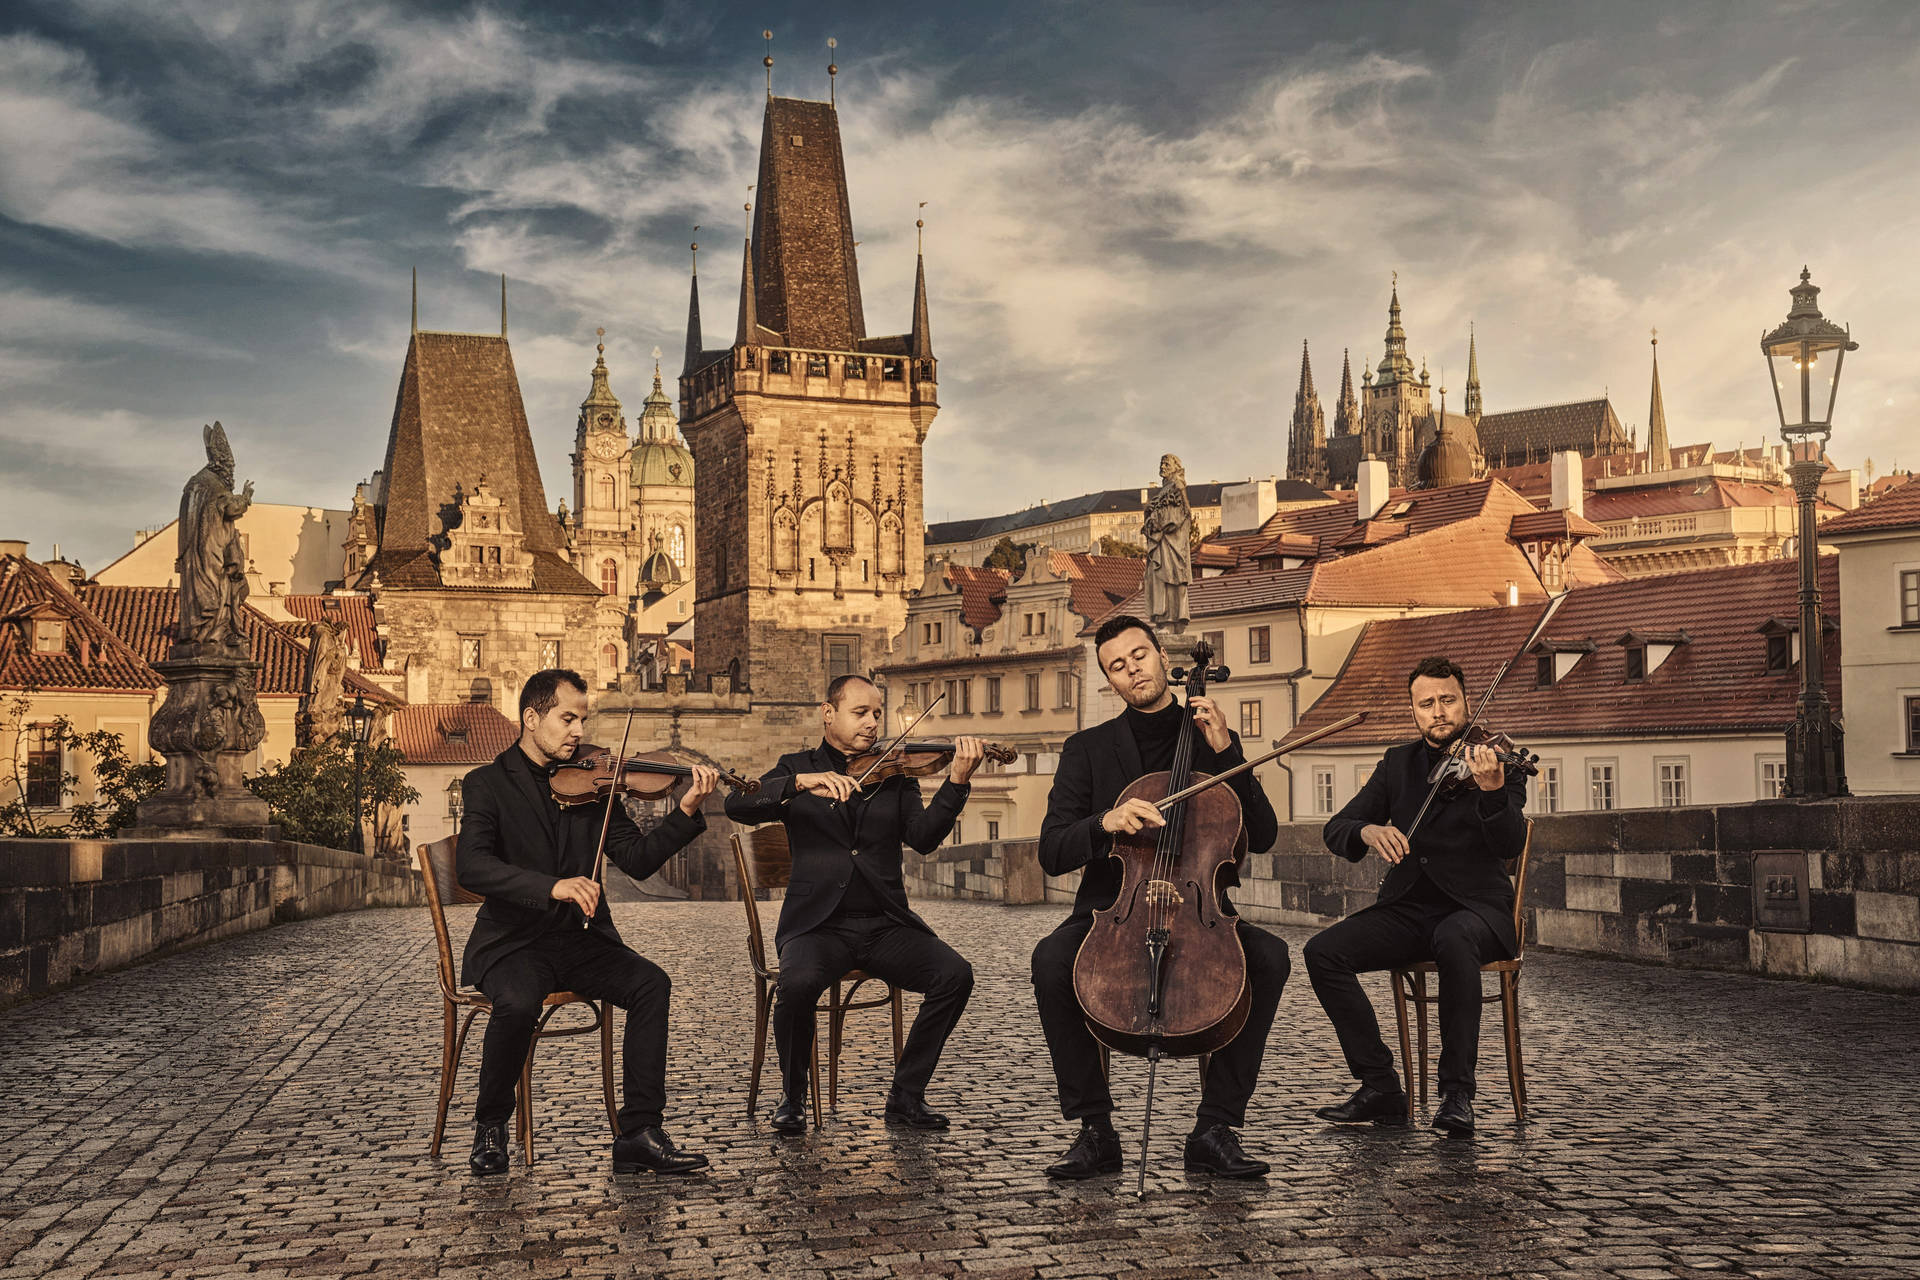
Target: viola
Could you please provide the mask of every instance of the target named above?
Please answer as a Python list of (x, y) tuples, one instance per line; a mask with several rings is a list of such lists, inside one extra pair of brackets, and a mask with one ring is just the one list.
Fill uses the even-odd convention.
[[(846, 767), (847, 774), (858, 779), (862, 787), (872, 786), (896, 776), (919, 777), (930, 776), (948, 767), (957, 748), (957, 743), (941, 740), (895, 741), (883, 750), (870, 751), (851, 758)], [(1018, 760), (1018, 754), (1012, 747), (988, 742), (983, 748), (983, 758), (1002, 765), (1010, 764)]]
[[(563, 808), (606, 802), (617, 783), (622, 794), (651, 801), (669, 794), (681, 780), (692, 776), (692, 767), (667, 752), (652, 752), (624, 758), (605, 747), (582, 744), (571, 759), (555, 764), (548, 782), (553, 799)], [(731, 790), (751, 793), (759, 789), (759, 781), (721, 769), (719, 778)]]
[(1537, 775), (1539, 757), (1516, 744), (1508, 734), (1477, 724), (1472, 724), (1449, 744), (1448, 751), (1435, 765), (1428, 775), (1428, 784), (1437, 786), (1440, 799), (1450, 799), (1478, 786), (1467, 758), (1467, 749), (1472, 746), (1486, 746), (1492, 749), (1509, 779), (1516, 774), (1530, 777)]

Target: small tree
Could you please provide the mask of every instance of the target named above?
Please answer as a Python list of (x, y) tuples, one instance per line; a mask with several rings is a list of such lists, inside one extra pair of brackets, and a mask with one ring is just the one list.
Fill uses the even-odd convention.
[(1099, 554), (1110, 557), (1145, 559), (1147, 552), (1146, 547), (1142, 544), (1130, 542), (1113, 535), (1105, 535), (1099, 540), (1098, 547)]
[(1034, 549), (1035, 543), (1016, 544), (1009, 536), (1003, 536), (995, 545), (984, 560), (984, 567), (1003, 569), (1018, 579), (1024, 572), (1028, 555)]
[[(267, 802), (284, 839), (339, 849), (351, 849), (354, 835), (354, 765), (352, 749), (336, 736), (293, 751), (286, 762), (274, 762), (246, 780), (248, 789)], [(390, 740), (365, 749), (360, 776), (360, 798), (363, 818), (372, 821), (381, 805), (398, 806), (419, 801), (420, 793), (405, 781), (403, 753)]]
[[(58, 751), (57, 775), (39, 782), (52, 782), (65, 822), (50, 821), (48, 813), (37, 814), (28, 803), (29, 781), (23, 745), (27, 733), (38, 727), (31, 722), (33, 690), (23, 690), (9, 703), (4, 727), (14, 744), (11, 756), (14, 798), (0, 808), (0, 835), (57, 838), (108, 838), (134, 823), (139, 802), (161, 789), (165, 780), (165, 763), (131, 761), (120, 734), (105, 729), (79, 733), (65, 716), (57, 716), (43, 726), (48, 743)], [(81, 778), (64, 767), (68, 752), (83, 752), (93, 757), (96, 799), (68, 806), (67, 801), (77, 792)]]

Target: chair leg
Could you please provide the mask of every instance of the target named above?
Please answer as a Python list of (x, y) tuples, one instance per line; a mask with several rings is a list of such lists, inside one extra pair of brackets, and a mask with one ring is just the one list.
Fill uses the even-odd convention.
[(610, 1002), (600, 1001), (598, 1008), (600, 1025), (601, 1075), (604, 1101), (612, 1134), (617, 1139), (622, 1135), (613, 1082), (613, 1039), (612, 1016), (615, 1008)]
[(891, 991), (892, 1048), (894, 1065), (897, 1067), (902, 1056), (904, 1047), (903, 993), (895, 986)]
[(814, 1127), (817, 1131), (823, 1127), (823, 1115), (821, 1101), (820, 1041), (818, 1023), (818, 1011), (816, 1007), (814, 1014), (815, 1023), (809, 1080), (814, 1120)]
[(1401, 1070), (1405, 1084), (1404, 1089), (1409, 1120), (1414, 1119), (1414, 1092), (1416, 1087), (1409, 1027), (1407, 985), (1410, 981), (1410, 975), (1395, 969), (1390, 976), (1393, 995), (1400, 1052)]
[(535, 1161), (533, 1145), (533, 1086), (532, 1066), (534, 1053), (539, 1037), (537, 1033), (529, 1046), (528, 1054), (522, 1065), (519, 1104), (516, 1110), (519, 1120), (519, 1135), (523, 1151), (524, 1163), (531, 1168)]
[(1428, 1001), (1425, 974), (1416, 970), (1412, 975), (1414, 989), (1415, 1015), (1417, 1040), (1419, 1106), (1424, 1109), (1428, 1101), (1429, 1056), (1428, 1051)]
[(430, 1158), (438, 1158), (443, 1138), (453, 1085), (453, 1075), (456, 1068), (455, 1049), (457, 1012), (453, 1002), (443, 999), (443, 1041), (436, 1118), (430, 1145)]
[(1100, 1063), (1103, 1077), (1110, 1080), (1111, 1074), (1110, 1049), (1102, 1042), (1099, 1046)]
[(750, 1117), (754, 1114), (764, 1065), (770, 1013), (770, 997), (769, 986), (765, 979), (756, 976), (755, 1021), (753, 1054), (747, 1110)]
[(1211, 1059), (1211, 1053), (1203, 1053), (1198, 1055), (1197, 1062), (1200, 1086), (1204, 1092)]
[(837, 1114), (837, 1075), (844, 1021), (840, 984), (837, 980), (831, 988), (828, 1018), (828, 1074), (827, 1111)]
[(1502, 972), (1500, 976), (1509, 1081), (1516, 1122), (1523, 1122), (1526, 1118), (1526, 1097), (1517, 996), (1518, 974)]

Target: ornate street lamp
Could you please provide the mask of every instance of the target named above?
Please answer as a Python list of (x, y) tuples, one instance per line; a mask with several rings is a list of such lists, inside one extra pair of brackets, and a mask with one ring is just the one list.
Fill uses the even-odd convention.
[(375, 711), (366, 705), (362, 695), (357, 694), (347, 713), (354, 753), (353, 815), (355, 852), (364, 854), (364, 833), (362, 825), (362, 785), (363, 751), (368, 742), (375, 718)]
[(1804, 266), (1799, 283), (1789, 291), (1794, 302), (1784, 323), (1760, 339), (1773, 384), (1782, 435), (1793, 457), (1790, 472), (1799, 507), (1800, 634), (1803, 682), (1794, 722), (1787, 732), (1787, 795), (1803, 798), (1846, 795), (1842, 729), (1833, 719), (1824, 686), (1823, 640), (1817, 565), (1816, 498), (1825, 469), (1824, 446), (1831, 432), (1831, 418), (1845, 353), (1858, 348), (1848, 329), (1824, 319), (1817, 305), (1818, 290)]

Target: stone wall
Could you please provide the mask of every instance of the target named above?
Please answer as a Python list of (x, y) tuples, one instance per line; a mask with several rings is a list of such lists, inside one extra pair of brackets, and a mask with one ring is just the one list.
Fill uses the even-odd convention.
[(425, 894), (413, 869), (378, 858), (285, 841), (0, 840), (0, 1007), (38, 996), (77, 980), (138, 961), (289, 920), (370, 906), (422, 906)]
[(942, 846), (931, 856), (922, 857), (909, 849), (904, 858), (904, 884), (910, 900), (937, 898), (996, 901), (1015, 905), (1041, 902), (1046, 879), (1039, 869), (1036, 840), (987, 842)]

